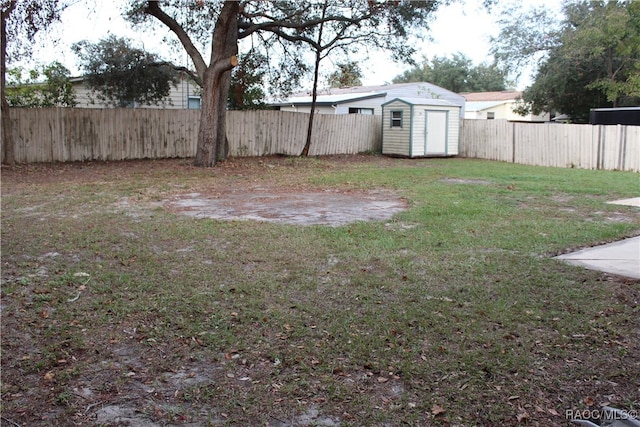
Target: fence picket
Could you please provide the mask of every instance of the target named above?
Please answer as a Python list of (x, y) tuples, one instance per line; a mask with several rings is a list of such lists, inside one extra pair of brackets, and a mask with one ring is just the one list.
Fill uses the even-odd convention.
[[(20, 163), (98, 160), (118, 160), (150, 158), (194, 157), (200, 118), (200, 110), (47, 108), (15, 108), (11, 110), (16, 162)], [(516, 123), (503, 120), (462, 120), (459, 151), (461, 156), (534, 165), (634, 171), (640, 171), (640, 126), (620, 126)], [(227, 133), (230, 155), (240, 157), (278, 154), (299, 155), (305, 143), (309, 114), (277, 111), (229, 111), (227, 115)], [(381, 151), (382, 143), (381, 116), (349, 115), (317, 115), (314, 119), (314, 127), (310, 155), (353, 154), (366, 151)]]

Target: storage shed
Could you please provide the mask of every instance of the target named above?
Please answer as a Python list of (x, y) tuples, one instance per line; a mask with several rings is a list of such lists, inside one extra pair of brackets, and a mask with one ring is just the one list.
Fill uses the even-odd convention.
[(418, 98), (396, 98), (382, 105), (383, 118), (382, 123), (382, 152), (387, 155), (409, 157), (425, 157), (452, 156), (458, 154), (460, 131), (460, 113), (461, 107), (445, 100)]

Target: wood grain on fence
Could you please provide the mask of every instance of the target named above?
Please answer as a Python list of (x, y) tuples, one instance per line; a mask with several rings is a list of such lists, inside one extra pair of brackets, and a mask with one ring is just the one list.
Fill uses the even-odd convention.
[[(17, 108), (11, 110), (16, 159), (18, 163), (99, 160), (117, 160), (155, 158), (190, 157), (195, 156), (200, 114), (200, 110), (158, 109), (117, 109)], [(234, 156), (259, 156), (275, 154), (299, 155), (305, 145), (309, 114), (274, 111), (233, 111), (228, 113), (227, 130), (230, 154)], [(314, 122), (314, 128), (310, 155), (348, 154), (366, 151), (379, 150), (381, 146), (381, 117), (356, 115), (316, 115)]]
[[(186, 157), (195, 156), (200, 114), (200, 110), (156, 109), (17, 108), (11, 110), (16, 161), (22, 163)], [(640, 126), (604, 126), (511, 122), (504, 120), (462, 120), (459, 156), (545, 166), (635, 171), (640, 171)], [(303, 113), (264, 111), (230, 111), (227, 116), (227, 133), (230, 155), (240, 157), (278, 154), (299, 155), (305, 143), (309, 116)], [(320, 115), (315, 116), (310, 155), (352, 154), (369, 151), (381, 151), (382, 141), (381, 117), (352, 114), (344, 115)]]
[(504, 120), (463, 120), (460, 152), (461, 156), (503, 161), (531, 165), (593, 169), (640, 171), (640, 127), (615, 125), (589, 125), (511, 122)]

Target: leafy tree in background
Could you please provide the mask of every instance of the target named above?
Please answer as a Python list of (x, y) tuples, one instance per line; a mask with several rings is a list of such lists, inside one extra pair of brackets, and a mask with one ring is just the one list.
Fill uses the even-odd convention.
[(268, 63), (266, 57), (259, 53), (250, 52), (239, 59), (239, 65), (233, 69), (228, 99), (228, 108), (231, 110), (248, 110), (263, 109), (267, 107), (264, 101), (266, 96), (263, 88), (266, 77), (267, 71), (266, 67)]
[(563, 5), (563, 20), (556, 23), (543, 8), (519, 12), (510, 10), (507, 18), (501, 21), (502, 27), (499, 37), (495, 41), (494, 55), (512, 70), (531, 60), (540, 62), (534, 83), (522, 93), (525, 104), (520, 113), (532, 112), (536, 114), (547, 111), (568, 114), (575, 123), (588, 122), (590, 108), (638, 105), (640, 88), (640, 1), (590, 1), (568, 2)]
[(51, 107), (55, 106), (66, 107), (74, 107), (76, 104), (75, 92), (70, 80), (70, 71), (59, 62), (54, 62), (46, 66), (29, 71), (27, 76), (24, 76), (24, 70), (20, 68), (14, 68), (7, 71), (7, 79), (8, 87), (5, 88), (7, 100), (10, 106), (15, 107)]
[(424, 57), (422, 62), (393, 79), (393, 83), (429, 82), (457, 93), (466, 92), (476, 92), (501, 91), (506, 89), (506, 82), (507, 72), (499, 67), (497, 63), (489, 64), (484, 63), (474, 67), (470, 58), (463, 54), (458, 52), (449, 57), (441, 57), (435, 56), (431, 61)]
[[(133, 22), (140, 23), (151, 17), (174, 33), (191, 59), (202, 86), (201, 116), (195, 164), (201, 166), (214, 166), (217, 160), (225, 158), (228, 150), (225, 114), (231, 79), (231, 70), (237, 65), (238, 41), (249, 38), (257, 45), (263, 46), (263, 54), (270, 59), (278, 58), (286, 64), (277, 69), (293, 70), (294, 75), (281, 81), (295, 81), (303, 69), (300, 48), (316, 51), (319, 46), (327, 43), (319, 42), (318, 31), (323, 25), (328, 40), (341, 40), (343, 35), (350, 33), (375, 47), (389, 49), (395, 58), (405, 58), (413, 52), (413, 45), (406, 42), (412, 30), (425, 27), (429, 16), (439, 4), (438, 0), (415, 1), (403, 0), (355, 0), (347, 2), (305, 1), (296, 2), (243, 0), (207, 1), (185, 2), (181, 0), (168, 0), (164, 2), (132, 0), (129, 15)], [(206, 60), (202, 53), (206, 48), (209, 54)], [(278, 49), (280, 54), (272, 55)]]
[(158, 56), (138, 48), (132, 47), (130, 40), (112, 35), (96, 43), (84, 41), (75, 44), (71, 47), (79, 58), (85, 81), (89, 88), (97, 94), (97, 98), (111, 106), (122, 107), (141, 105), (164, 105), (172, 87), (179, 83), (179, 76), (174, 65), (160, 60)]
[(59, 20), (61, 11), (65, 9), (69, 3), (65, 0), (2, 0), (0, 5), (0, 91), (2, 126), (2, 137), (3, 161), (11, 165), (15, 163), (14, 141), (13, 142), (9, 105), (7, 101), (5, 92), (6, 82), (7, 60), (16, 60), (30, 53), (36, 34), (47, 29), (52, 23)]
[(361, 86), (363, 74), (361, 69), (358, 63), (354, 61), (349, 61), (349, 62), (337, 64), (337, 70), (330, 74), (328, 78), (328, 83), (331, 88), (343, 88), (348, 87)]

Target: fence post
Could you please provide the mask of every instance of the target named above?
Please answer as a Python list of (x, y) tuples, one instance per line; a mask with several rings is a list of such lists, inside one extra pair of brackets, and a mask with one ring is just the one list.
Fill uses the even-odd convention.
[(626, 128), (619, 124), (617, 126), (617, 132), (619, 136), (618, 141), (619, 154), (618, 159), (618, 170), (624, 170), (625, 161), (626, 153)]
[(597, 148), (596, 170), (600, 170), (601, 168), (601, 164), (603, 161), (603, 151), (602, 130), (602, 125), (598, 125)]
[(515, 122), (513, 122), (511, 123), (512, 137), (512, 163), (516, 163), (516, 139)]

